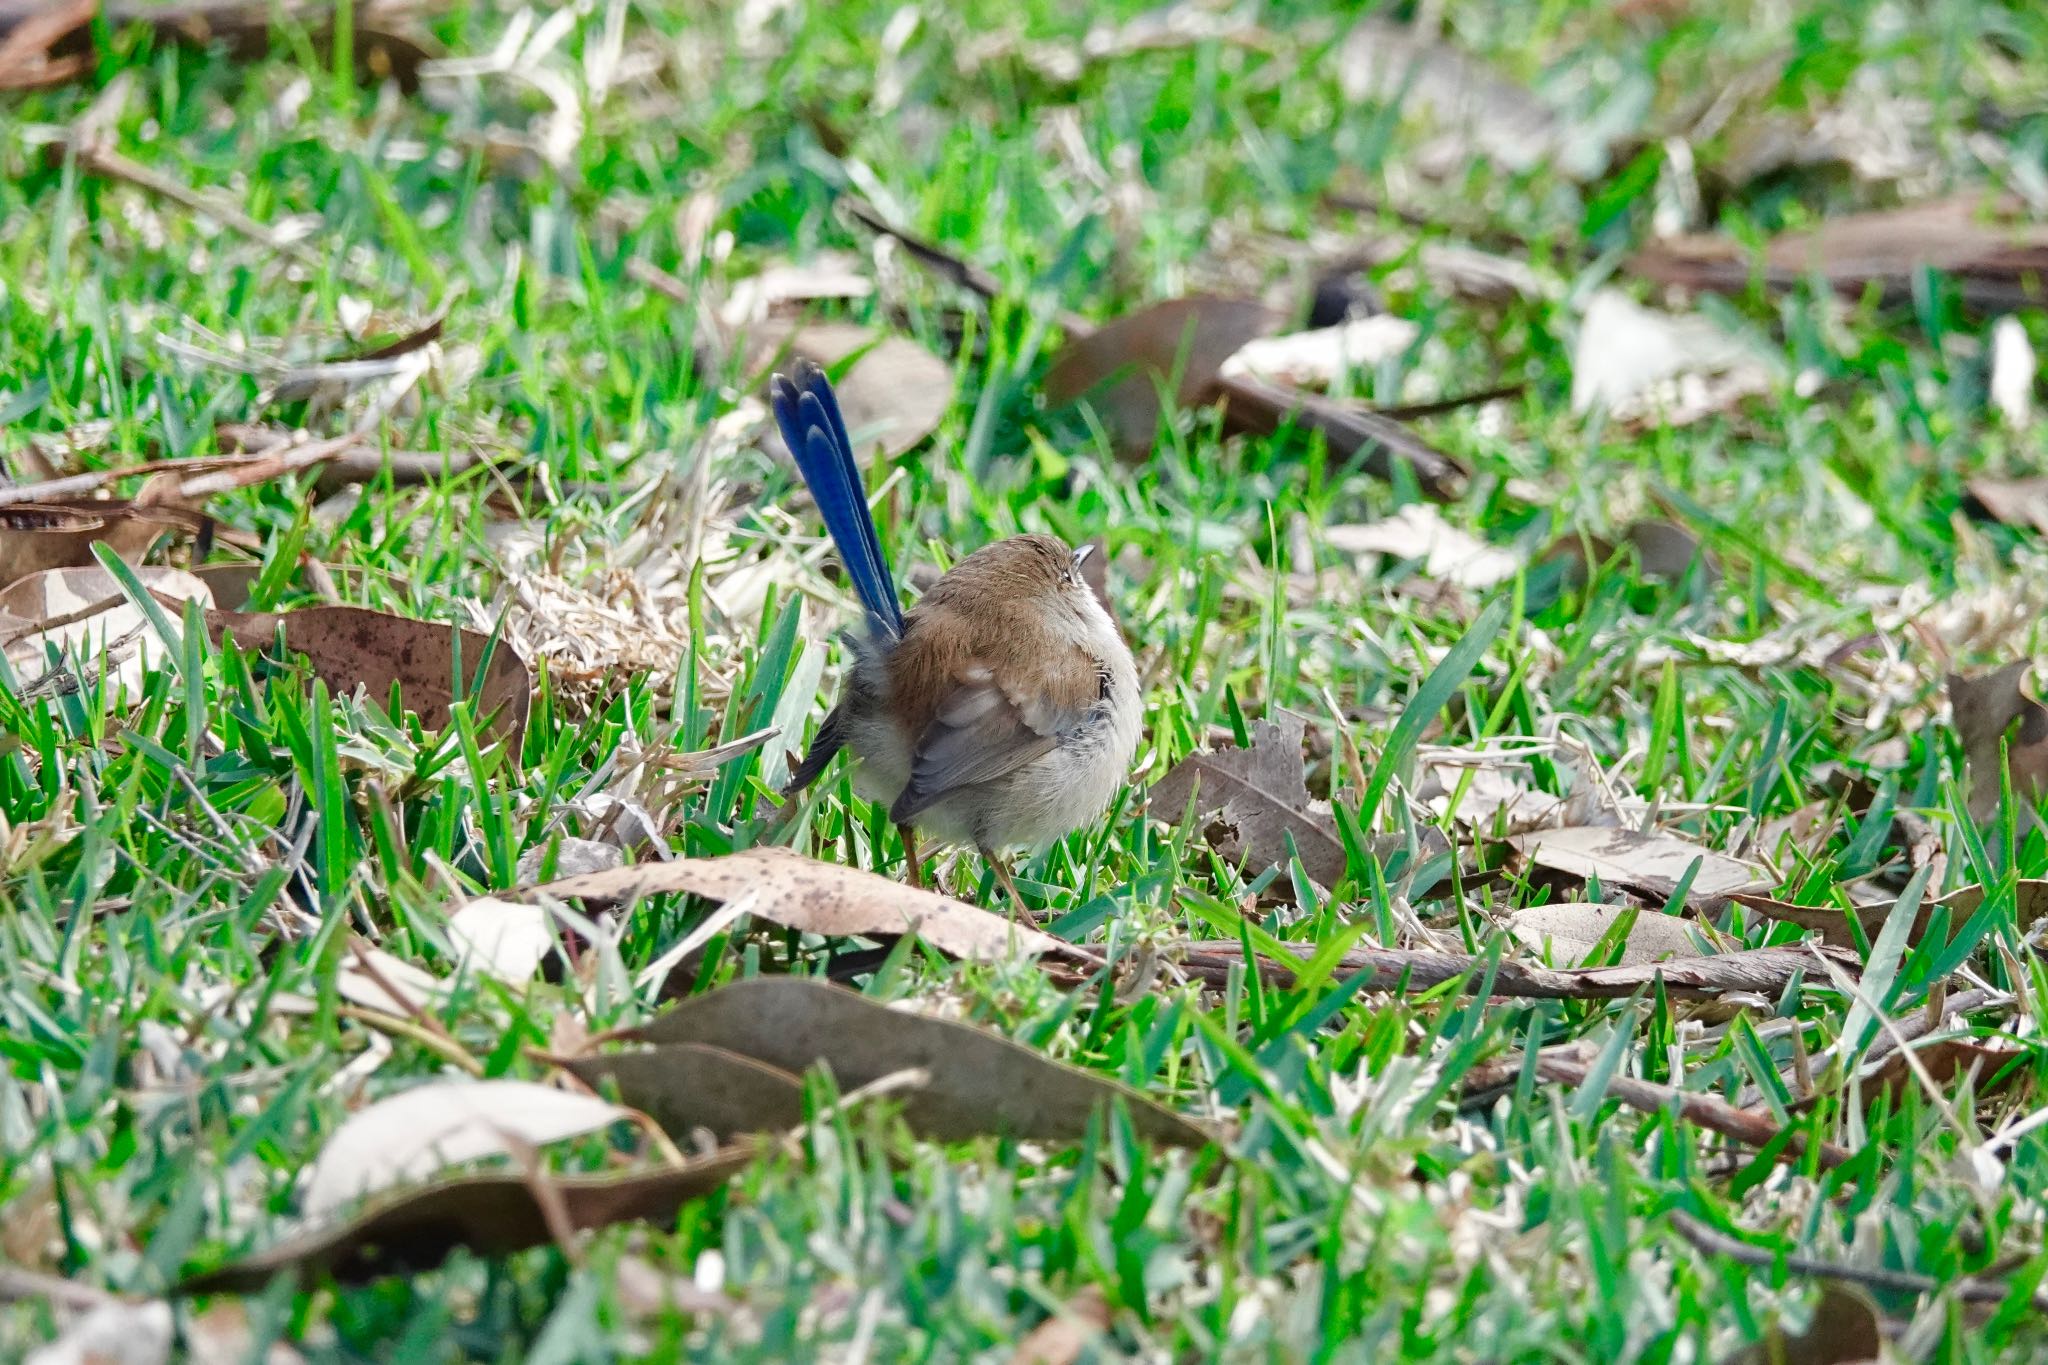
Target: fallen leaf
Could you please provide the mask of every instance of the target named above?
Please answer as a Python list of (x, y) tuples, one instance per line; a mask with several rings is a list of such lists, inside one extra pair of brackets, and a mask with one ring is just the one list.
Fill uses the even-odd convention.
[(551, 851), (554, 857), (554, 876), (561, 877), (583, 875), (617, 868), (624, 865), (624, 853), (619, 847), (597, 840), (566, 836), (535, 845), (523, 852), (515, 868), (515, 879), (522, 883), (537, 883)]
[(851, 867), (802, 857), (786, 850), (763, 847), (716, 858), (688, 858), (639, 864), (560, 879), (523, 891), (563, 899), (592, 899), (626, 906), (652, 895), (685, 893), (720, 902), (749, 894), (748, 913), (786, 927), (827, 937), (916, 935), (952, 957), (982, 961), (1009, 961), (1021, 954), (1073, 954), (1072, 945), (988, 911)]
[(1987, 516), (2005, 525), (2031, 530), (2048, 537), (2048, 474), (2013, 478), (1978, 476), (1966, 480), (1965, 489), (1970, 501)]
[(1111, 1311), (1101, 1291), (1093, 1285), (1084, 1286), (1020, 1341), (1009, 1358), (1009, 1365), (1073, 1365), (1110, 1327)]
[(352, 1114), (331, 1136), (312, 1163), (300, 1201), (306, 1216), (321, 1219), (355, 1200), (402, 1183), (412, 1183), (454, 1164), (513, 1153), (515, 1144), (538, 1146), (598, 1131), (630, 1117), (623, 1109), (589, 1096), (531, 1082), (468, 1079), (429, 1082), (401, 1092)]
[(1420, 333), (1416, 324), (1392, 315), (1376, 314), (1306, 331), (1274, 336), (1259, 336), (1245, 343), (1222, 363), (1219, 373), (1224, 376), (1246, 376), (1299, 387), (1329, 388), (1356, 370), (1373, 367), (1404, 353)]
[(426, 1007), (442, 1002), (448, 996), (448, 983), (368, 942), (352, 939), (349, 954), (345, 954), (337, 974), (337, 990), (342, 997), (355, 1005), (406, 1018)]
[(735, 283), (718, 313), (725, 326), (736, 329), (761, 321), (787, 304), (826, 301), (852, 301), (869, 297), (875, 289), (860, 258), (846, 251), (820, 251), (804, 262), (779, 262)]
[(98, 1304), (73, 1320), (54, 1340), (28, 1353), (23, 1365), (164, 1365), (169, 1361), (175, 1329), (170, 1304), (160, 1299), (141, 1301), (115, 1301)]
[[(63, 657), (110, 664), (104, 676), (111, 688), (138, 694), (149, 671), (162, 665), (166, 650), (141, 608), (129, 603), (112, 574), (96, 564), (90, 566), (48, 569), (16, 581), (0, 592), (0, 646), (17, 677), (32, 678), (43, 670), (53, 646)], [(207, 584), (187, 572), (163, 566), (140, 566), (134, 570), (140, 582), (159, 598), (213, 605)]]
[(1678, 315), (1643, 307), (1616, 289), (1596, 291), (1581, 321), (1572, 354), (1572, 409), (1579, 414), (1602, 409), (1619, 420), (1660, 419), (1668, 425), (1682, 425), (1733, 406), (1738, 399), (1769, 390), (1774, 382), (1773, 362), (1755, 346), (1704, 315)]
[[(1759, 894), (1738, 893), (1730, 899), (1771, 919), (1819, 933), (1825, 943), (1842, 948), (1854, 948), (1855, 938), (1848, 921), (1849, 912), (1834, 906), (1801, 906)], [(1921, 904), (1908, 931), (1907, 943), (1916, 945), (1926, 934), (1937, 906), (1950, 911), (1949, 928), (1955, 934), (1983, 904), (1986, 893), (1981, 883), (1961, 888), (1940, 898)], [(2022, 879), (2016, 883), (2014, 929), (2023, 933), (2048, 915), (2048, 880)], [(1861, 923), (1866, 941), (1874, 941), (1897, 902), (1886, 901), (1857, 907), (1853, 912)]]
[(1507, 842), (1532, 865), (1580, 878), (1597, 878), (1605, 885), (1626, 887), (1668, 900), (1695, 859), (1702, 864), (1688, 891), (1693, 904), (1710, 903), (1740, 892), (1759, 890), (1771, 884), (1771, 879), (1750, 864), (1702, 847), (1673, 834), (1606, 827), (1580, 826), (1532, 832), (1512, 837)]
[(1892, 209), (1830, 217), (1814, 229), (1781, 235), (1768, 242), (1760, 269), (1740, 244), (1725, 237), (1686, 236), (1657, 240), (1628, 262), (1626, 269), (1640, 277), (1686, 289), (1741, 293), (1758, 281), (1773, 289), (1789, 289), (1808, 279), (1818, 279), (1849, 297), (1859, 296), (1875, 283), (1892, 303), (1910, 299), (1914, 273), (1925, 267), (1951, 276), (1957, 294), (1972, 308), (2007, 311), (2041, 305), (2040, 279), (2048, 275), (2048, 225), (2029, 220), (2022, 206), (2004, 201), (1988, 205), (1975, 195), (1965, 195)]
[(1678, 583), (1697, 565), (1705, 586), (1717, 584), (1722, 577), (1717, 558), (1687, 529), (1674, 523), (1651, 519), (1631, 523), (1619, 544), (1596, 536), (1565, 535), (1545, 554), (1544, 562), (1562, 562), (1565, 581), (1575, 588), (1584, 588), (1592, 568), (1607, 564), (1626, 548), (1632, 552), (1636, 568), (1644, 578)]
[[(1534, 950), (1548, 949), (1553, 961), (1572, 965), (1584, 960), (1626, 911), (1624, 907), (1595, 903), (1571, 902), (1517, 910), (1504, 919), (1510, 935)], [(1698, 957), (1712, 952), (1698, 943), (1699, 925), (1677, 916), (1644, 909), (1637, 912), (1635, 919), (1622, 943), (1617, 965), (1632, 966), (1673, 958)]]
[[(2036, 1053), (2026, 1048), (1965, 1038), (1949, 1038), (1916, 1045), (1912, 1049), (1914, 1059), (1937, 1087), (1957, 1085), (1963, 1076), (1974, 1076), (1975, 1094), (1980, 1097), (2001, 1092), (2032, 1072), (2029, 1064)], [(1856, 1076), (1866, 1097), (1874, 1101), (1881, 1098), (1896, 1104), (1907, 1089), (1917, 1089), (1922, 1082), (1902, 1050), (1894, 1050)]]
[[(342, 1283), (359, 1283), (382, 1276), (430, 1269), (461, 1248), (479, 1256), (498, 1257), (550, 1242), (549, 1212), (531, 1181), (519, 1176), (495, 1175), (458, 1179), (394, 1193), (350, 1221), (306, 1231), (220, 1268), (187, 1277), (174, 1291), (180, 1295), (264, 1292), (279, 1273), (294, 1272), (301, 1283), (312, 1283), (323, 1271)], [(712, 1193), (754, 1160), (753, 1148), (724, 1150), (680, 1166), (607, 1175), (546, 1177), (549, 1202), (557, 1205), (572, 1230), (590, 1230), (629, 1220), (668, 1224), (684, 1205)]]
[(1782, 1318), (1765, 1331), (1763, 1338), (1727, 1356), (1721, 1365), (1859, 1365), (1863, 1362), (1878, 1362), (1884, 1358), (1884, 1337), (1877, 1308), (1864, 1292), (1840, 1282), (1825, 1281), (1806, 1327), (1797, 1333), (1788, 1329)]
[(465, 904), (448, 918), (448, 933), (464, 964), (514, 985), (527, 983), (559, 941), (552, 918), (543, 906), (483, 896)]
[(1521, 558), (1448, 523), (1433, 505), (1411, 503), (1400, 508), (1392, 517), (1367, 525), (1336, 525), (1323, 528), (1321, 539), (1332, 548), (1349, 554), (1389, 556), (1398, 561), (1420, 560), (1424, 576), (1478, 590), (1512, 578), (1521, 566)]
[(1340, 87), (1349, 101), (1401, 102), (1405, 107), (1420, 110), (1441, 136), (1421, 155), (1430, 168), (1446, 173), (1462, 169), (1475, 153), (1512, 172), (1525, 172), (1547, 163), (1574, 180), (1586, 180), (1603, 172), (1608, 159), (1606, 136), (1598, 130), (1566, 122), (1533, 93), (1472, 56), (1409, 27), (1369, 17), (1356, 24), (1342, 44), (1336, 63)]
[(59, 568), (96, 566), (92, 546), (103, 543), (123, 560), (137, 563), (162, 534), (190, 523), (169, 501), (177, 481), (174, 475), (153, 476), (135, 500), (12, 503), (0, 508), (0, 586), (10, 585), (31, 574)]
[[(1219, 813), (1223, 837), (1211, 836), (1222, 854), (1260, 869), (1285, 862), (1290, 855), (1289, 840), (1309, 877), (1324, 887), (1334, 887), (1345, 875), (1349, 860), (1328, 803), (1312, 799), (1307, 791), (1302, 746), (1304, 723), (1298, 715), (1282, 711), (1252, 727), (1250, 748), (1190, 755), (1153, 784), (1148, 800), (1152, 810), (1170, 825), (1179, 823), (1199, 785), (1196, 819)], [(1420, 857), (1425, 859), (1449, 851), (1448, 841), (1436, 830), (1419, 831)], [(1384, 860), (1406, 846), (1399, 834), (1369, 837), (1368, 850)]]
[(1990, 404), (2008, 428), (2019, 431), (2031, 422), (2034, 388), (2038, 369), (2035, 355), (2024, 325), (2018, 318), (2009, 315), (1997, 319), (1992, 328), (1990, 369), (1987, 387)]
[[(1534, 789), (1500, 765), (1487, 764), (1465, 765), (1439, 761), (1425, 765), (1428, 773), (1416, 796), (1440, 819), (1455, 818), (1460, 825), (1485, 835), (1521, 833), (1557, 822), (1564, 810), (1565, 798)], [(1462, 785), (1463, 790), (1454, 809), (1452, 802)]]
[(935, 1141), (960, 1141), (1005, 1133), (1021, 1140), (1072, 1141), (1086, 1133), (1092, 1115), (1113, 1101), (1125, 1103), (1135, 1132), (1155, 1142), (1199, 1148), (1216, 1140), (1205, 1128), (1100, 1073), (1063, 1064), (1001, 1036), (965, 1024), (891, 1008), (840, 987), (807, 978), (786, 976), (746, 979), (685, 1001), (624, 1037), (655, 1045), (695, 1044), (725, 1050), (797, 1076), (818, 1065), (828, 1067), (843, 1093), (904, 1072), (923, 1071), (928, 1081), (901, 1093), (903, 1118), (913, 1131)]
[(1087, 398), (1119, 451), (1128, 459), (1148, 456), (1159, 436), (1161, 390), (1169, 392), (1178, 408), (1198, 407), (1215, 400), (1215, 386), (1225, 363), (1247, 343), (1276, 331), (1282, 320), (1278, 312), (1251, 300), (1199, 295), (1153, 303), (1086, 334), (1070, 338), (1043, 378), (1047, 402), (1056, 408)]
[[(473, 709), (484, 731), (506, 738), (513, 754), (521, 747), (534, 686), (532, 675), (508, 644), (476, 631), (354, 606), (317, 606), (282, 612), (250, 613), (210, 610), (208, 624), (217, 643), (231, 634), (247, 649), (266, 650), (281, 631), (287, 651), (306, 656), (313, 671), (338, 697), (362, 688), (371, 702), (385, 705), (396, 685), (403, 708), (416, 713), (429, 729), (442, 730), (449, 724), (449, 707), (457, 691), (455, 642), (459, 640), (462, 692), (474, 694)], [(488, 666), (478, 684), (471, 683), (488, 655)]]
[(1988, 673), (1969, 677), (1950, 673), (1946, 682), (1954, 726), (1965, 752), (1969, 811), (1978, 821), (1988, 820), (1997, 814), (2001, 799), (2000, 754), (2004, 747), (2004, 762), (2016, 800), (2029, 805), (2048, 789), (2048, 707), (2023, 692), (2023, 683), (2030, 663), (2021, 659)]
[(565, 1059), (559, 1064), (596, 1090), (612, 1084), (621, 1103), (642, 1112), (679, 1143), (688, 1142), (698, 1129), (723, 1142), (744, 1134), (784, 1131), (798, 1124), (803, 1118), (803, 1090), (799, 1076), (735, 1052), (691, 1042), (644, 1049)]
[[(834, 383), (857, 458), (879, 448), (883, 458), (893, 458), (919, 445), (936, 430), (954, 401), (954, 377), (950, 365), (914, 341), (849, 323), (818, 322), (800, 326), (770, 321), (755, 327), (747, 340), (750, 370), (785, 369), (798, 357), (807, 358), (834, 375)], [(790, 458), (778, 432), (770, 431), (762, 438), (773, 454)], [(841, 375), (840, 363), (857, 354), (859, 358)]]

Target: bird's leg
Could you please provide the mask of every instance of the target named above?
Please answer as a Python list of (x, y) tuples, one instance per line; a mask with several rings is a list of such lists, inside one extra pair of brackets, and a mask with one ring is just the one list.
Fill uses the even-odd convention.
[(1007, 861), (999, 857), (987, 848), (980, 848), (979, 852), (1010, 899), (1011, 905), (1011, 918), (1030, 924), (1036, 924), (1036, 917), (1025, 902), (1015, 882)]
[(906, 874), (909, 885), (917, 889), (925, 889), (925, 883), (917, 852), (916, 837), (912, 827), (907, 824), (899, 824), (898, 830), (904, 846), (906, 862)]

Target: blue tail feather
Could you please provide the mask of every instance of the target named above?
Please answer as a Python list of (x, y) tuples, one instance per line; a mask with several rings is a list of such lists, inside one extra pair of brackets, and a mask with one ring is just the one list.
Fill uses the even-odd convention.
[(849, 578), (873, 626), (893, 639), (902, 636), (903, 619), (892, 576), (866, 503), (864, 485), (853, 459), (852, 447), (837, 399), (821, 369), (800, 358), (793, 367), (794, 381), (777, 374), (771, 381), (771, 405), (780, 429), (840, 555)]

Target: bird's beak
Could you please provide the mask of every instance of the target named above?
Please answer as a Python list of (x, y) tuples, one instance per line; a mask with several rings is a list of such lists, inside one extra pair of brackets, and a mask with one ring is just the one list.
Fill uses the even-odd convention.
[(1096, 548), (1092, 542), (1081, 546), (1072, 553), (1072, 567), (1078, 571), (1093, 553)]

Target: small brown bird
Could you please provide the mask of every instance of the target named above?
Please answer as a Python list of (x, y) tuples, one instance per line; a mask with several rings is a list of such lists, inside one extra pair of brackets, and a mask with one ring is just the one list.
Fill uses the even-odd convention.
[(907, 614), (900, 609), (832, 388), (817, 366), (798, 360), (791, 378), (773, 377), (772, 408), (866, 612), (865, 630), (848, 633), (855, 658), (844, 690), (785, 788), (792, 793), (810, 785), (843, 746), (861, 759), (855, 789), (883, 802), (903, 833), (911, 882), (922, 886), (913, 826), (945, 843), (971, 846), (983, 855), (1018, 908), (1024, 904), (1002, 855), (1010, 849), (1042, 847), (1100, 816), (1128, 772), (1140, 730), (1141, 706), (1134, 660), (1118, 628), (1079, 573), (1086, 554), (1049, 535), (1022, 535), (995, 542), (969, 555), (941, 578)]

